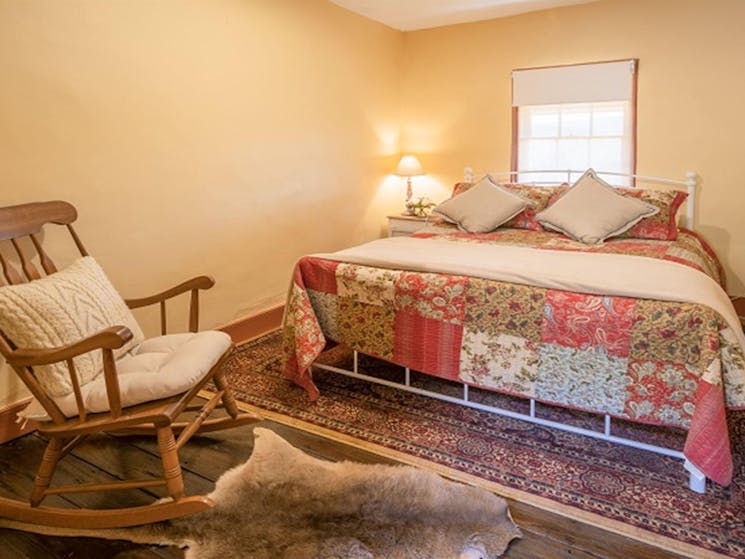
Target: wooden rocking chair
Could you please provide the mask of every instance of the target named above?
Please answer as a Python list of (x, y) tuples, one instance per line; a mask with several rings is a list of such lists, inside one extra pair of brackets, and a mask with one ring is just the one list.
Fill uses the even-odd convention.
[[(37, 428), (49, 441), (37, 473), (29, 503), (0, 497), (0, 516), (22, 522), (52, 526), (96, 528), (123, 527), (159, 521), (197, 512), (211, 507), (213, 503), (204, 496), (185, 496), (178, 451), (194, 434), (214, 431), (260, 421), (260, 416), (239, 412), (221, 367), (233, 347), (227, 334), (215, 331), (198, 333), (198, 292), (214, 285), (212, 278), (199, 276), (151, 297), (123, 301), (129, 309), (160, 304), (162, 336), (137, 344), (130, 352), (136, 321), (131, 328), (117, 324), (52, 347), (41, 347), (37, 344), (21, 344), (11, 338), (8, 328), (0, 328), (0, 352), (32, 393), (43, 416)], [(7, 285), (2, 290), (41, 286), (62, 276), (42, 246), (39, 236), (45, 224), (65, 225), (82, 258), (89, 256), (72, 226), (77, 217), (77, 210), (67, 202), (51, 201), (0, 208), (0, 262)], [(96, 433), (155, 434), (164, 472), (161, 479), (130, 480), (49, 487), (58, 461), (86, 437)], [(151, 488), (164, 485), (170, 498), (150, 505), (123, 509), (65, 509), (40, 506), (45, 496), (111, 490)], [(191, 292), (188, 334), (166, 335), (166, 300), (186, 292)], [(48, 373), (43, 369), (60, 366), (71, 391), (64, 395), (50, 393)], [(80, 359), (100, 359), (96, 377), (85, 384), (78, 368)], [(201, 389), (212, 380), (216, 394), (205, 403), (193, 403)], [(207, 419), (216, 408), (223, 408), (228, 414), (220, 418)]]

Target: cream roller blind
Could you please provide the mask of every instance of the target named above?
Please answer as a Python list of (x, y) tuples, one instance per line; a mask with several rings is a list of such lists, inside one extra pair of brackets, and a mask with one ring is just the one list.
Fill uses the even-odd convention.
[(634, 76), (637, 68), (634, 60), (618, 61), (532, 69), (514, 70), (512, 74), (513, 94), (513, 106), (543, 105), (631, 100), (633, 96)]

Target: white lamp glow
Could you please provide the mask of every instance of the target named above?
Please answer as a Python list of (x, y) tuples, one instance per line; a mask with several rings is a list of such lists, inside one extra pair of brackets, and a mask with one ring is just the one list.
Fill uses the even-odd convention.
[(407, 178), (407, 182), (406, 203), (410, 202), (412, 197), (412, 186), (411, 177), (416, 176), (425, 175), (424, 171), (417, 157), (413, 155), (405, 155), (401, 157), (396, 170), (396, 175)]

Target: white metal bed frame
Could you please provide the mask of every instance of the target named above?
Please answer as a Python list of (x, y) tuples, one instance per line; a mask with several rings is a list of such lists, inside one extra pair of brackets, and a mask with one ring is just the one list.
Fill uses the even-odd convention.
[[(566, 424), (538, 417), (536, 413), (536, 399), (529, 399), (529, 412), (525, 414), (472, 401), (469, 397), (469, 384), (461, 383), (462, 397), (452, 396), (413, 386), (411, 382), (411, 369), (404, 367), (404, 382), (402, 383), (371, 376), (359, 371), (359, 353), (355, 350), (353, 354), (353, 367), (352, 371), (321, 363), (314, 363), (312, 367), (333, 372), (354, 378), (457, 404), (507, 417), (590, 437), (601, 440), (649, 451), (683, 460), (685, 469), (689, 472), (689, 486), (692, 491), (705, 494), (706, 486), (706, 477), (697, 467), (690, 463), (681, 451), (617, 436), (612, 434), (610, 415), (604, 415), (604, 428), (602, 432)], [(695, 172), (688, 172), (685, 180), (676, 180), (645, 176), (611, 172), (598, 174), (628, 177), (640, 182), (676, 187), (685, 186), (689, 195), (687, 201), (686, 213), (684, 224), (689, 229), (693, 228), (695, 216), (695, 198), (698, 176)], [(586, 171), (568, 170), (542, 170), (538, 171), (515, 171), (491, 173), (495, 178), (504, 177), (515, 178), (519, 175), (531, 173), (557, 173), (563, 180), (531, 184), (554, 184), (564, 181), (571, 183), (573, 176), (580, 177)], [(465, 182), (473, 182), (474, 176), (472, 168), (466, 167), (464, 175)]]

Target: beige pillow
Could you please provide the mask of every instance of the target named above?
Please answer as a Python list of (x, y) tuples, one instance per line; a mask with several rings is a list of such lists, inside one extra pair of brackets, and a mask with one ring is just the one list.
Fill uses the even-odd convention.
[(545, 210), (536, 214), (537, 221), (546, 228), (558, 231), (585, 244), (598, 244), (610, 237), (623, 233), (644, 218), (656, 214), (660, 209), (637, 199), (626, 197), (616, 192), (614, 188), (598, 177), (593, 169), (589, 169), (575, 183), (570, 189)]
[(499, 186), (488, 174), (475, 185), (464, 192), (444, 202), (435, 208), (433, 212), (458, 225), (460, 230), (472, 233), (481, 233), (491, 231), (511, 219), (527, 207), (528, 201), (519, 196)]
[[(114, 353), (117, 358), (144, 340), (144, 336), (133, 315), (93, 257), (84, 257), (77, 260), (67, 268), (41, 279), (22, 284), (0, 287), (0, 329), (18, 347), (34, 349), (50, 348), (76, 342), (110, 326), (123, 325), (132, 330), (133, 338)], [(73, 391), (67, 366), (64, 362), (35, 368), (39, 381), (44, 389), (54, 398), (64, 396)], [(75, 358), (74, 362), (80, 383), (84, 385), (96, 378), (102, 370), (102, 353), (98, 349)]]

